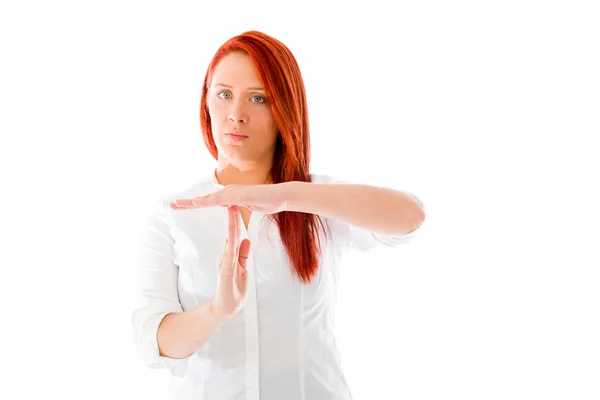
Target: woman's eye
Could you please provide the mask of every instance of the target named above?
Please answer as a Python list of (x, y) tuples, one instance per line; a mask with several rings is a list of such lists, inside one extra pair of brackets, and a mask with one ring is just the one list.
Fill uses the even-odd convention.
[[(229, 93), (225, 92), (221, 92), (217, 94), (218, 97), (223, 98), (228, 98), (231, 96), (230, 95)], [(229, 97), (225, 97), (223, 97), (228, 95)]]
[(257, 95), (252, 97), (253, 101), (257, 102), (258, 103), (262, 103), (267, 100), (262, 96)]

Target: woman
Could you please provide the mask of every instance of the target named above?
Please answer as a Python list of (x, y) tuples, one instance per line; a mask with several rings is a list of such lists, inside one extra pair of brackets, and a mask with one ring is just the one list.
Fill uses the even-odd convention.
[(132, 318), (138, 350), (150, 368), (168, 368), (175, 377), (171, 392), (174, 399), (348, 400), (352, 397), (342, 371), (333, 330), (335, 299), (341, 256), (352, 247), (364, 251), (376, 246), (393, 246), (408, 242), (425, 219), (424, 206), (414, 194), (379, 187), (349, 183), (310, 173), (310, 142), (306, 98), (302, 77), (294, 56), (283, 43), (263, 33), (252, 30), (230, 39), (219, 48), (208, 68), (202, 90), (200, 114), (202, 133), (209, 151), (217, 161), (217, 168), (185, 191), (161, 197), (150, 216), (142, 243), (140, 304)]

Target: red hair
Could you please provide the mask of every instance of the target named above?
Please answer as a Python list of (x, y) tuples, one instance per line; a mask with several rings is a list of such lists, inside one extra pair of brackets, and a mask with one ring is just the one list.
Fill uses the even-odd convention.
[[(270, 175), (273, 184), (294, 181), (311, 182), (310, 167), (310, 143), (309, 126), (305, 88), (299, 67), (291, 51), (280, 41), (259, 31), (248, 31), (226, 41), (216, 52), (208, 67), (202, 89), (200, 109), (200, 120), (203, 139), (211, 155), (218, 161), (218, 150), (213, 139), (210, 116), (207, 105), (207, 94), (214, 71), (219, 61), (232, 51), (242, 51), (248, 54), (252, 60), (264, 87), (279, 132)], [(296, 276), (304, 283), (309, 283), (318, 270), (321, 250), (317, 227), (317, 220), (326, 233), (319, 215), (299, 212), (281, 212), (268, 216), (277, 224), (283, 244), (287, 252)]]

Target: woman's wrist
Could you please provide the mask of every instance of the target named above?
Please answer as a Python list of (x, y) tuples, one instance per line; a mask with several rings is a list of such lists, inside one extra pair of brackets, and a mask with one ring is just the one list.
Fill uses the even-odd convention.
[(214, 298), (209, 301), (209, 307), (208, 307), (210, 315), (217, 324), (220, 325), (226, 322), (230, 317), (230, 316), (218, 307), (214, 299)]

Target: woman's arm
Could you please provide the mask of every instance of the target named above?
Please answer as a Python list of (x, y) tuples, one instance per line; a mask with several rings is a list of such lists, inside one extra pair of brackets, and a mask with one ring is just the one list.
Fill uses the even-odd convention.
[(183, 377), (187, 370), (188, 358), (211, 336), (221, 323), (221, 318), (215, 314), (210, 301), (184, 311), (179, 299), (178, 284), (179, 269), (174, 260), (174, 241), (169, 223), (168, 212), (165, 203), (166, 199), (160, 199), (149, 211), (146, 221), (141, 230), (140, 252), (138, 256), (138, 282), (136, 286), (136, 307), (132, 314), (131, 322), (134, 329), (135, 344), (145, 364), (152, 368), (167, 367), (175, 376)]
[(408, 193), (383, 187), (360, 184), (317, 184), (305, 182), (294, 181), (281, 184), (289, 186), (286, 211), (294, 211), (321, 215), (335, 220), (339, 220), (361, 228), (383, 234), (402, 235), (411, 232), (420, 226), (425, 218), (425, 213), (418, 201)]
[(170, 313), (165, 316), (159, 326), (157, 336), (160, 357), (161, 356), (177, 359), (186, 358), (192, 354), (209, 339), (212, 335), (224, 322), (225, 318), (219, 315), (214, 310), (212, 299), (192, 309), (186, 311)]

